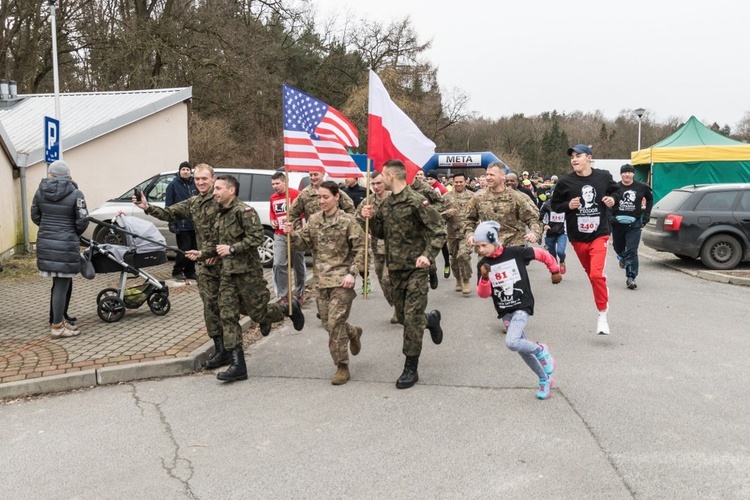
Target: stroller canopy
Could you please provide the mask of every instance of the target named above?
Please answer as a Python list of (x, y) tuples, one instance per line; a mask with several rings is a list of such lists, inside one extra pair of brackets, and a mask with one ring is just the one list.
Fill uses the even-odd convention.
[(153, 223), (146, 220), (131, 216), (126, 216), (121, 214), (116, 217), (116, 224), (129, 232), (137, 234), (138, 236), (125, 235), (128, 247), (134, 248), (137, 253), (142, 253), (159, 251), (163, 251), (166, 247), (166, 240)]

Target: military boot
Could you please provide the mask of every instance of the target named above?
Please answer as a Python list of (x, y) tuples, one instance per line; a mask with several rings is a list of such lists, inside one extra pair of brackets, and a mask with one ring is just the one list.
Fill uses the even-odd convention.
[(471, 292), (470, 284), (468, 280), (464, 280), (462, 284), (462, 291), (463, 295), (469, 295)]
[(419, 356), (406, 356), (406, 358), (403, 372), (396, 383), (396, 387), (399, 389), (409, 388), (416, 384), (419, 378), (417, 370), (418, 366)]
[[(293, 327), (296, 331), (300, 331), (303, 329), (305, 322), (305, 318), (303, 312), (302, 314), (301, 306), (297, 299), (293, 298), (292, 301), (292, 314), (287, 316), (292, 319)], [(318, 319), (320, 316), (318, 313)]]
[(454, 290), (458, 292), (461, 292), (463, 288), (463, 283), (462, 279), (458, 276), (456, 274), (456, 284)]
[(350, 350), (351, 354), (355, 356), (358, 355), (361, 349), (361, 336), (363, 332), (362, 328), (357, 326), (355, 329), (355, 333), (354, 338), (351, 339), (350, 344)]
[(427, 324), (426, 328), (430, 331), (431, 338), (436, 345), (441, 343), (443, 339), (443, 333), (442, 329), (440, 325), (441, 318), (441, 314), (439, 310), (433, 310), (428, 313), (425, 313)]
[(231, 364), (231, 356), (229, 352), (225, 350), (223, 338), (220, 334), (212, 338), (214, 342), (215, 348), (214, 352), (204, 365), (204, 368), (209, 369), (214, 369)]
[(219, 372), (217, 375), (217, 379), (224, 381), (231, 382), (245, 380), (248, 378), (246, 364), (242, 347), (238, 346), (231, 350), (231, 364), (227, 370), (223, 372)]
[(332, 385), (342, 385), (346, 383), (350, 378), (350, 374), (349, 369), (347, 364), (339, 364), (337, 371), (331, 380)]

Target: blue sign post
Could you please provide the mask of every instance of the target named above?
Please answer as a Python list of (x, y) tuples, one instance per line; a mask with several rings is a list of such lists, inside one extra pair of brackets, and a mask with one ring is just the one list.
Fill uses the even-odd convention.
[(60, 124), (59, 120), (46, 116), (44, 117), (44, 136), (45, 162), (48, 164), (60, 159)]

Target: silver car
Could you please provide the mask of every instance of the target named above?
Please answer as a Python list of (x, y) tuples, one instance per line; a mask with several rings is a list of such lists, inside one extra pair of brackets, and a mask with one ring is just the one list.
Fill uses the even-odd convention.
[[(90, 213), (90, 216), (98, 220), (109, 223), (120, 213), (145, 219), (154, 223), (166, 239), (168, 245), (176, 246), (175, 235), (168, 230), (168, 223), (147, 215), (132, 203), (132, 198), (135, 188), (139, 188), (146, 197), (149, 203), (164, 208), (167, 187), (178, 174), (174, 170), (156, 175), (140, 183), (119, 196), (108, 201)], [(269, 220), (270, 197), (274, 192), (271, 183), (272, 170), (216, 168), (215, 175), (227, 174), (235, 176), (238, 180), (240, 186), (238, 197), (247, 204), (253, 207), (259, 214), (265, 235), (264, 242), (259, 251), (264, 267), (271, 268), (273, 261), (273, 230)], [(95, 240), (100, 243), (123, 244), (121, 235), (104, 226), (90, 224), (84, 236)], [(289, 179), (288, 186), (300, 190), (309, 185), (309, 177), (306, 173), (290, 172), (286, 174)]]

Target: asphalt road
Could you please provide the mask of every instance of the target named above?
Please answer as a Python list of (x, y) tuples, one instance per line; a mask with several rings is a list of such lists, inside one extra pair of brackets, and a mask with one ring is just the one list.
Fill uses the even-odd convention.
[(362, 354), (351, 359), (352, 381), (338, 388), (328, 382), (335, 370), (327, 351), (327, 336), (308, 305), (306, 330), (297, 334), (287, 324), (247, 351), (250, 381), (222, 386), (211, 373), (117, 385), (0, 405), (0, 491), (5, 498), (203, 498), (611, 498), (750, 498), (750, 395), (742, 367), (750, 357), (750, 288), (709, 282), (643, 260), (638, 290), (625, 290), (623, 273), (610, 258), (611, 336), (595, 336), (596, 312), (588, 283), (570, 248), (569, 271), (561, 285), (552, 286), (543, 264), (530, 265), (537, 308), (526, 332), (531, 339), (548, 343), (558, 363), (552, 398), (542, 402), (535, 398), (535, 377), (518, 356), (506, 349), (490, 301), (453, 292), (453, 280), (441, 280), (439, 290), (430, 293), (430, 307), (442, 310), (445, 339), (441, 346), (432, 345), (427, 334), (416, 387), (406, 390), (394, 389), (403, 364), (400, 328), (389, 324), (390, 313), (379, 292), (355, 303), (351, 319), (364, 327)]

